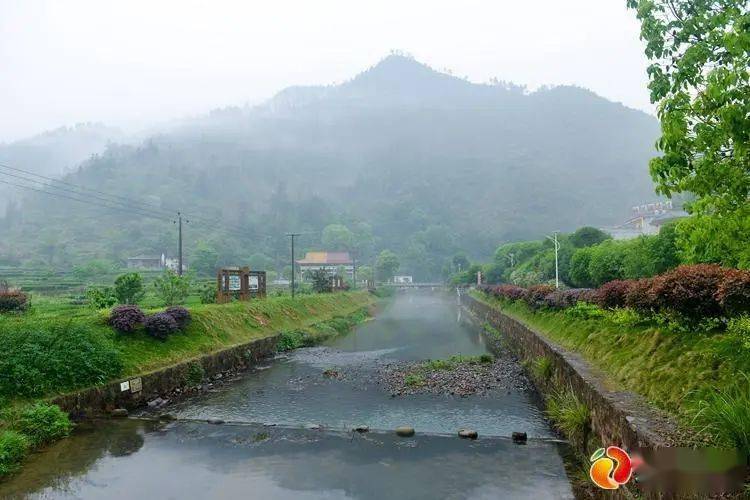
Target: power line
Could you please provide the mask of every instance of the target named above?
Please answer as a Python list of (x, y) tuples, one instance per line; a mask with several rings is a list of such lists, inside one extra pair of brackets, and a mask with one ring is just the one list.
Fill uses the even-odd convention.
[(147, 217), (164, 221), (170, 221), (168, 219), (146, 213), (142, 213), (126, 209), (122, 207), (101, 204), (92, 202), (93, 201), (73, 197), (24, 185), (5, 181), (0, 179), (0, 183), (38, 192), (44, 194), (55, 196), (71, 200), (90, 205), (128, 213)]
[[(119, 195), (108, 193), (84, 186), (79, 185), (61, 180), (48, 177), (26, 170), (0, 163), (0, 167), (18, 172), (40, 178), (50, 182), (66, 185), (82, 191), (88, 191), (102, 195), (107, 197), (121, 199), (132, 204), (148, 206), (166, 213), (171, 213), (154, 204), (146, 202), (135, 200), (131, 198)], [(57, 186), (55, 186), (55, 188), (64, 189)], [(32, 182), (40, 182), (35, 180)]]
[[(48, 190), (41, 190), (37, 188), (19, 185), (6, 182), (4, 183), (48, 194), (56, 194), (52, 190), (57, 189), (80, 196), (91, 196), (103, 202), (113, 204), (141, 212), (148, 213), (150, 217), (160, 219), (165, 216), (174, 217), (173, 212), (161, 208), (154, 204), (138, 201), (128, 197), (108, 193), (84, 186), (48, 177), (26, 170), (0, 163), (0, 167), (32, 176), (54, 183), (58, 183), (75, 188), (75, 190), (60, 186), (43, 183), (35, 179), (0, 171), (0, 175), (11, 176), (25, 181), (43, 185)], [(182, 212), (183, 216), (189, 217), (195, 222), (203, 222), (206, 227), (215, 228), (218, 224), (226, 229), (244, 234), (247, 229), (219, 220), (211, 220), (207, 218)], [(74, 199), (68, 196), (58, 194), (55, 195), (63, 198)], [(152, 207), (162, 213), (155, 216)], [(256, 235), (272, 238), (272, 235)], [(103, 196), (98, 196), (87, 193), (87, 191)], [(116, 198), (116, 199), (108, 199), (103, 197)], [(84, 202), (83, 200), (76, 199), (74, 200)], [(121, 198), (124, 202), (116, 200)]]
[(163, 214), (158, 214), (147, 209), (132, 205), (112, 200), (91, 194), (70, 189), (64, 187), (45, 184), (40, 181), (9, 173), (0, 171), (0, 175), (12, 177), (28, 182), (35, 183), (34, 186), (38, 188), (37, 184), (43, 186), (49, 194), (56, 192), (51, 190), (58, 190), (68, 192), (80, 196), (92, 197), (106, 203), (115, 204), (115, 206), (138, 211), (159, 217), (163, 217)]

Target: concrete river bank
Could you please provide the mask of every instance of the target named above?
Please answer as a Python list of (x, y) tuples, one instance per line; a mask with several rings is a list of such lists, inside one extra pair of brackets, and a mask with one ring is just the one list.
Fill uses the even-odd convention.
[[(464, 397), (434, 394), (392, 395), (378, 380), (377, 373), (388, 363), (487, 353), (480, 332), (458, 321), (455, 301), (437, 294), (411, 292), (396, 297), (375, 319), (322, 346), (302, 349), (278, 357), (233, 382), (189, 400), (165, 408), (180, 420), (166, 423), (132, 420), (91, 423), (81, 427), (74, 436), (30, 458), (22, 473), (0, 485), (0, 497), (65, 498), (426, 498), (572, 498), (561, 455), (565, 445), (554, 442), (552, 433), (530, 391), (517, 388)], [(415, 437), (399, 438), (391, 430), (400, 424), (415, 427)], [(478, 440), (462, 440), (455, 436), (459, 428), (471, 428), (479, 432)], [(524, 445), (514, 444), (508, 437), (515, 431), (527, 432), (530, 440)], [(370, 433), (352, 433), (351, 427), (368, 425)], [(223, 419), (224, 425), (206, 424), (205, 419)]]

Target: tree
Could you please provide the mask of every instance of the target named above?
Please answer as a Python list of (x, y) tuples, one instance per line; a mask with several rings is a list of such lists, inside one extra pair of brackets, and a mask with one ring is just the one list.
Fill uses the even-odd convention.
[(452, 273), (459, 272), (468, 270), (470, 264), (469, 260), (464, 253), (459, 253), (454, 255), (451, 261)]
[(376, 262), (376, 271), (378, 279), (386, 281), (392, 279), (399, 268), (400, 264), (398, 257), (390, 250), (383, 250), (378, 256)]
[(332, 224), (325, 227), (322, 234), (322, 244), (329, 250), (351, 250), (354, 245), (354, 235), (346, 226), (339, 224)]
[(577, 248), (583, 248), (598, 244), (606, 240), (611, 239), (611, 236), (602, 230), (588, 226), (584, 226), (575, 231), (569, 238), (570, 243)]
[(702, 214), (733, 212), (746, 206), (750, 192), (750, 84), (750, 15), (747, 2), (734, 0), (628, 0), (628, 6), (637, 10), (637, 16), (641, 23), (641, 37), (646, 43), (646, 55), (652, 62), (648, 69), (652, 102), (657, 103), (662, 133), (657, 145), (662, 155), (651, 160), (650, 169), (659, 191), (666, 195), (688, 191), (699, 197), (690, 209)]
[(115, 281), (115, 293), (118, 303), (123, 304), (136, 304), (141, 300), (142, 300), (145, 294), (142, 277), (139, 273), (134, 272), (118, 276)]
[(310, 276), (311, 281), (313, 290), (317, 293), (323, 293), (331, 291), (331, 278), (327, 272), (323, 269), (319, 269), (311, 273)]
[(191, 268), (200, 275), (213, 275), (216, 271), (218, 259), (218, 253), (214, 247), (205, 241), (202, 240), (197, 242), (191, 261)]
[(372, 267), (368, 266), (362, 266), (357, 269), (357, 276), (358, 280), (372, 280), (373, 278), (373, 271)]
[(183, 304), (188, 295), (190, 290), (191, 278), (189, 274), (181, 276), (170, 270), (165, 270), (162, 275), (156, 278), (154, 282), (157, 295), (161, 300), (164, 306), (169, 306)]
[(268, 270), (274, 267), (274, 263), (273, 259), (262, 253), (254, 253), (247, 260), (248, 264), (252, 270)]

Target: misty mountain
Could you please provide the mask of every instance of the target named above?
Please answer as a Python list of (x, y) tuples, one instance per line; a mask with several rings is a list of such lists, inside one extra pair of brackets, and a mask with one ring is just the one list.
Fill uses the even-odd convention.
[[(170, 211), (180, 209), (223, 224), (195, 225), (191, 237), (218, 250), (220, 262), (235, 262), (260, 253), (280, 267), (289, 254), (283, 233), (289, 230), (320, 231), (331, 222), (344, 224), (357, 234), (364, 261), (379, 249), (390, 248), (402, 257), (402, 270), (426, 277), (438, 276), (445, 260), (459, 250), (475, 257), (488, 256), (500, 242), (535, 237), (553, 230), (569, 230), (585, 224), (602, 225), (619, 222), (627, 215), (629, 207), (655, 197), (647, 166), (658, 131), (657, 119), (575, 87), (544, 88), (532, 93), (512, 84), (477, 84), (436, 71), (408, 57), (391, 56), (341, 85), (286, 88), (262, 106), (226, 108), (163, 130), (137, 146), (113, 145), (66, 177), (68, 181), (131, 197)], [(6, 259), (22, 259), (21, 254), (60, 264), (97, 256), (118, 260), (136, 253), (174, 252), (173, 227), (139, 217), (40, 195), (27, 198), (21, 222), (5, 221), (14, 236), (14, 248), (0, 248)], [(51, 257), (38, 249), (40, 231), (56, 248)], [(323, 246), (314, 234), (301, 244), (310, 248)], [(52, 222), (48, 215), (68, 212), (68, 216)], [(93, 216), (98, 224), (83, 222)]]
[[(12, 166), (50, 177), (57, 177), (78, 167), (80, 163), (95, 154), (103, 152), (108, 144), (122, 140), (124, 136), (119, 129), (96, 123), (81, 123), (71, 127), (62, 127), (27, 138), (7, 143), (0, 143), (0, 163)], [(20, 190), (6, 184), (0, 184), (0, 199), (16, 198)], [(9, 182), (21, 183), (19, 179), (11, 178), (3, 178)], [(0, 214), (6, 209), (4, 203), (0, 208)]]

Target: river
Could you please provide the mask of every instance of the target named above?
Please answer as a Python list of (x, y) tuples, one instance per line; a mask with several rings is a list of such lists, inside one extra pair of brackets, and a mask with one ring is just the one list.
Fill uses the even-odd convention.
[[(75, 435), (30, 458), (20, 474), (0, 485), (0, 498), (260, 498), (359, 498), (363, 499), (514, 498), (573, 498), (563, 464), (564, 445), (557, 442), (528, 390), (516, 389), (466, 397), (435, 395), (393, 396), (377, 382), (376, 371), (389, 362), (443, 358), (456, 354), (474, 355), (488, 352), (481, 335), (459, 319), (455, 299), (427, 292), (411, 292), (398, 295), (372, 320), (323, 345), (278, 356), (234, 382), (167, 408), (180, 420), (166, 423), (137, 420), (100, 422), (82, 426)], [(391, 429), (404, 424), (417, 429), (413, 438), (398, 438)], [(470, 428), (479, 431), (479, 439), (473, 441), (456, 438), (458, 428)], [(508, 439), (513, 431), (525, 431), (530, 439), (522, 446)], [(362, 435), (348, 431), (355, 425), (368, 425), (371, 431)], [(225, 419), (223, 426), (205, 423), (206, 418)], [(342, 377), (325, 377), (326, 370), (347, 374)]]

